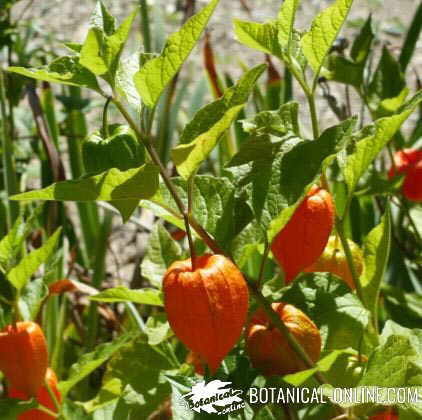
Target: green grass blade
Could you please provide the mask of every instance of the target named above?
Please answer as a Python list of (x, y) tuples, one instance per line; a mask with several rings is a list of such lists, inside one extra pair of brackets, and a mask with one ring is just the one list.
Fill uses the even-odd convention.
[[(18, 186), (16, 177), (16, 173), (13, 156), (13, 150), (11, 134), (9, 128), (7, 111), (6, 110), (6, 100), (5, 91), (4, 74), (2, 69), (0, 69), (0, 102), (1, 122), (2, 152), (4, 180), (5, 188), (7, 196), (10, 196), (18, 192)], [(7, 223), (9, 230), (19, 215), (19, 205), (10, 201), (6, 204)]]
[(403, 45), (399, 59), (399, 61), (403, 71), (404, 72), (410, 62), (415, 50), (417, 42), (419, 39), (422, 28), (422, 2), (417, 9)]

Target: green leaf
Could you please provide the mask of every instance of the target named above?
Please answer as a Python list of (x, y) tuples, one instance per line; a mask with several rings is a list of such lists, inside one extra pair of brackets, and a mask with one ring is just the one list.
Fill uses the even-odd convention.
[[(103, 408), (107, 408), (111, 406), (114, 412), (117, 402), (122, 393), (121, 381), (115, 377), (115, 379), (111, 378), (110, 380), (104, 381), (100, 390), (95, 398), (82, 404), (87, 413), (91, 413), (93, 412), (97, 413)], [(101, 420), (104, 418), (100, 417)]]
[(28, 410), (35, 408), (38, 404), (35, 398), (31, 400), (27, 401), (23, 401), (15, 399), (7, 398), (2, 398), (0, 401), (0, 418), (3, 420), (16, 420), (19, 416), (21, 414)]
[[(241, 231), (246, 224), (250, 221), (249, 214), (245, 214), (242, 199), (237, 199), (235, 195), (236, 189), (232, 183), (226, 178), (217, 178), (212, 176), (202, 175), (194, 177), (194, 182), (192, 198), (193, 215), (200, 225), (204, 227), (208, 233), (212, 235), (224, 250), (229, 250), (231, 242), (235, 235)], [(172, 213), (177, 210), (176, 204), (165, 186), (161, 184), (158, 193), (151, 199), (154, 203), (170, 210)], [(187, 182), (180, 178), (173, 178), (176, 189), (184, 204), (187, 206)], [(157, 275), (155, 278), (156, 282), (160, 280)], [(142, 204), (149, 208), (155, 208)], [(151, 266), (151, 270), (155, 267)]]
[(219, 0), (212, 0), (208, 5), (186, 22), (180, 30), (169, 37), (163, 51), (159, 57), (151, 60), (146, 63), (135, 76), (135, 84), (143, 101), (147, 106), (152, 108), (156, 105), (161, 94), (167, 85), (177, 73), (184, 62), (188, 57), (206, 26)]
[(117, 30), (114, 29), (114, 18), (108, 13), (103, 4), (99, 2), (91, 20), (91, 27), (81, 49), (79, 63), (96, 75), (103, 76), (113, 87), (115, 84), (115, 76), (118, 68), (120, 56), (125, 44), (134, 19), (137, 13), (137, 9), (127, 18)]
[(291, 42), (293, 32), (296, 13), (298, 7), (300, 3), (300, 0), (285, 0), (282, 5), (279, 12), (278, 17), (277, 23), (278, 27), (278, 39), (280, 44), (285, 47)]
[(243, 105), (239, 105), (227, 110), (220, 120), (207, 131), (203, 133), (192, 141), (191, 143), (180, 145), (173, 149), (171, 153), (172, 159), (176, 166), (178, 172), (184, 179), (188, 179), (193, 174), (197, 171), (202, 162), (207, 158), (222, 136), (236, 118), (243, 107)]
[(399, 60), (402, 70), (405, 71), (409, 64), (413, 55), (422, 30), (422, 4), (419, 4), (414, 16), (411, 24), (407, 33), (406, 38), (402, 47)]
[(159, 344), (165, 340), (173, 334), (170, 327), (169, 322), (168, 324), (166, 315), (162, 313), (158, 313), (153, 315), (148, 318), (146, 325), (145, 332), (147, 336), (149, 345), (155, 346)]
[(38, 222), (38, 218), (44, 207), (40, 206), (34, 210), (32, 210), (28, 217), (24, 220), (22, 216), (18, 217), (9, 232), (4, 236), (0, 242), (0, 271), (6, 272), (10, 270), (13, 266), (17, 264), (19, 256), (22, 250), (22, 245), (25, 240), (33, 231)]
[[(388, 320), (381, 335), (381, 345), (371, 354), (365, 374), (359, 384), (359, 386), (373, 386), (389, 388), (394, 387), (419, 387), (419, 396), (422, 389), (422, 359), (420, 350), (422, 346), (422, 330), (415, 329), (411, 330), (402, 327)], [(407, 400), (403, 405), (406, 407), (422, 412), (422, 407), (419, 399), (419, 403), (413, 403)]]
[(363, 26), (360, 32), (354, 41), (351, 50), (350, 55), (354, 62), (358, 64), (365, 64), (366, 61), (371, 49), (372, 43), (375, 39), (375, 35), (372, 28), (372, 16), (370, 15)]
[(16, 220), (9, 232), (1, 239), (0, 244), (0, 266), (3, 271), (7, 271), (10, 263), (16, 253), (19, 252), (19, 248), (24, 238), (22, 234), (23, 220), (22, 216), (19, 216)]
[[(283, 227), (308, 189), (319, 177), (322, 169), (328, 165), (339, 151), (346, 146), (350, 139), (351, 133), (356, 121), (355, 119), (345, 120), (342, 124), (327, 129), (316, 141), (306, 141), (296, 138), (290, 138), (272, 147), (268, 139), (262, 143), (262, 147), (256, 146), (257, 151), (260, 147), (260, 152), (251, 152), (247, 155), (255, 160), (245, 164), (245, 160), (238, 159), (244, 154), (242, 148), (251, 146), (247, 141), (231, 162), (242, 166), (229, 169), (238, 190), (244, 190), (248, 196), (248, 203), (253, 210), (258, 223), (263, 230), (268, 230), (269, 240)], [(303, 156), (307, 156), (307, 164), (303, 166)]]
[(295, 305), (310, 317), (318, 327), (321, 333), (323, 344), (323, 351), (329, 351), (348, 348), (360, 349), (362, 345), (362, 335), (369, 321), (369, 313), (358, 299), (343, 282), (328, 274), (310, 274), (301, 276), (299, 281), (294, 282), (281, 296), (282, 301)]
[(193, 120), (187, 125), (181, 137), (181, 144), (172, 150), (172, 158), (176, 166), (179, 173), (183, 178), (187, 179), (198, 169), (200, 165), (209, 155), (217, 143), (221, 136), (230, 126), (245, 104), (257, 80), (262, 74), (266, 67), (265, 65), (260, 65), (250, 70), (244, 74), (236, 85), (226, 90), (223, 97), (201, 109), (195, 116)]
[(277, 111), (262, 111), (250, 118), (241, 121), (243, 126), (244, 131), (252, 135), (259, 135), (268, 134), (280, 137), (290, 132), (300, 137), (300, 131), (298, 117), (299, 104), (296, 102), (289, 102), (284, 104)]
[(129, 332), (128, 334), (122, 335), (113, 341), (98, 346), (93, 352), (84, 354), (70, 369), (68, 379), (62, 381), (57, 385), (64, 398), (69, 391), (78, 383), (99, 367), (124, 346), (133, 336), (133, 332)]
[(384, 46), (382, 55), (377, 68), (368, 87), (368, 97), (369, 105), (374, 112), (379, 116), (385, 116), (397, 111), (404, 101), (408, 92), (406, 88), (406, 82), (399, 63), (391, 54), (388, 49)]
[(409, 328), (418, 328), (422, 329), (422, 296), (416, 293), (407, 293), (401, 288), (388, 285), (384, 285), (382, 289), (382, 294), (385, 308), (391, 319), (403, 326)]
[(90, 18), (90, 27), (98, 30), (105, 33), (107, 35), (112, 35), (115, 31), (115, 27), (116, 23), (115, 19), (109, 12), (102, 2), (97, 0), (95, 9)]
[[(355, 144), (354, 151), (348, 155), (343, 155), (338, 159), (343, 172), (349, 192), (349, 197), (353, 194), (358, 182), (373, 161), (384, 147), (390, 140), (413, 111), (417, 105), (422, 99), (420, 95), (415, 95), (408, 105), (402, 108), (402, 112), (392, 116), (379, 119), (375, 122), (374, 133), (366, 136)], [(367, 134), (367, 129), (363, 131)]]
[(156, 191), (158, 187), (158, 167), (152, 164), (145, 164), (139, 168), (135, 168), (122, 172), (115, 168), (94, 176), (83, 177), (75, 180), (59, 182), (42, 189), (19, 194), (10, 198), (17, 200), (47, 200), (70, 201), (113, 201), (142, 199), (151, 197)]
[(279, 42), (278, 35), (278, 21), (272, 21), (261, 24), (262, 23), (251, 22), (234, 19), (234, 27), (237, 40), (250, 48), (281, 58), (282, 53)]
[(285, 375), (283, 378), (284, 381), (294, 386), (299, 386), (303, 385), (312, 377), (314, 373), (319, 372), (323, 373), (331, 385), (343, 388), (349, 388), (355, 386), (359, 380), (362, 367), (356, 366), (356, 369), (351, 362), (351, 356), (356, 356), (356, 352), (350, 349), (344, 350), (335, 350), (329, 353), (317, 362), (315, 368), (302, 371), (293, 374)]
[(146, 254), (141, 264), (141, 275), (149, 281), (155, 287), (161, 288), (162, 279), (168, 267), (175, 261), (181, 258), (181, 249), (178, 243), (172, 239), (168, 231), (164, 228), (162, 224), (156, 223), (149, 238), (149, 242)]
[(36, 280), (29, 282), (22, 290), (18, 303), (19, 310), (23, 320), (28, 321), (32, 321), (36, 319), (41, 308), (42, 304), (44, 300), (48, 295), (48, 289), (43, 280), (44, 279), (36, 279)]
[(381, 223), (372, 230), (366, 238), (363, 245), (364, 263), (364, 269), (360, 279), (363, 292), (365, 305), (371, 312), (376, 320), (377, 316), (378, 299), (381, 286), (389, 259), (391, 242), (391, 218), (389, 208), (382, 218)]
[(45, 263), (52, 254), (55, 248), (61, 232), (61, 228), (58, 228), (50, 238), (45, 243), (42, 247), (33, 251), (22, 258), (20, 262), (7, 273), (7, 277), (10, 283), (19, 291), (24, 287), (33, 275), (43, 263)]
[[(171, 398), (173, 415), (174, 420), (201, 420), (201, 414), (198, 415), (197, 413), (184, 404), (180, 404), (181, 401), (185, 401), (184, 396), (192, 391), (192, 388), (196, 383), (195, 379), (184, 375), (174, 375), (166, 374), (165, 377), (171, 386), (172, 395)], [(205, 415), (203, 416), (204, 420), (205, 420)], [(213, 417), (217, 417), (215, 414)], [(213, 415), (209, 415), (210, 417)]]
[(303, 52), (315, 74), (315, 79), (317, 78), (325, 59), (338, 35), (341, 28), (352, 6), (353, 0), (336, 0), (332, 5), (316, 16), (312, 23), (311, 28), (303, 37), (301, 43)]
[(258, 65), (244, 73), (236, 84), (225, 90), (224, 95), (219, 99), (203, 107), (197, 112), (192, 120), (185, 127), (180, 138), (180, 143), (184, 144), (189, 143), (196, 138), (205, 133), (217, 123), (224, 115), (226, 111), (239, 105), (244, 105), (255, 86), (257, 81), (267, 67), (264, 65)]
[(110, 204), (117, 209), (120, 213), (122, 217), (123, 222), (126, 223), (130, 218), (136, 209), (139, 205), (140, 200), (138, 199), (135, 199), (131, 200), (116, 200), (110, 201)]
[(124, 393), (123, 399), (125, 403), (130, 406), (132, 415), (134, 419), (146, 419), (165, 399), (170, 393), (170, 387), (160, 373), (172, 367), (166, 358), (154, 347), (150, 346), (147, 342), (145, 336), (140, 338), (122, 348), (111, 361), (108, 366), (105, 376), (105, 383), (112, 378), (120, 380), (121, 384), (121, 388)]
[(135, 85), (134, 80), (134, 75), (139, 71), (140, 65), (139, 51), (129, 56), (124, 58), (119, 61), (119, 66), (117, 71), (115, 80), (116, 84), (116, 89), (119, 93), (121, 95), (126, 98), (129, 105), (135, 110), (139, 112), (141, 106), (141, 102), (140, 97)]
[(48, 65), (38, 68), (10, 67), (9, 66), (8, 71), (20, 74), (27, 77), (39, 80), (75, 86), (84, 86), (100, 92), (100, 89), (94, 74), (79, 64), (79, 60), (77, 56), (65, 56), (57, 58)]
[(359, 89), (363, 82), (363, 78), (364, 66), (360, 64), (355, 63), (342, 56), (336, 55), (331, 55), (328, 59), (327, 67), (327, 71), (323, 73), (326, 78), (341, 83), (350, 85), (355, 87)]
[(134, 290), (129, 289), (123, 286), (119, 286), (114, 288), (108, 289), (95, 295), (90, 297), (90, 300), (104, 302), (109, 302), (113, 303), (118, 302), (131, 302), (139, 304), (152, 305), (159, 306), (163, 306), (163, 302), (161, 292), (155, 289), (150, 288), (146, 288)]

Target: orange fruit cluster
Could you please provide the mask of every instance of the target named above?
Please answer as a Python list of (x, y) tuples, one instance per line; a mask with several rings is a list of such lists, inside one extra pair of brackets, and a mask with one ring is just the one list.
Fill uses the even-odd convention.
[[(47, 382), (59, 401), (61, 400), (60, 394), (57, 388), (57, 379), (55, 374), (52, 370), (48, 368), (48, 354), (46, 340), (44, 334), (39, 325), (33, 322), (25, 321), (7, 326), (0, 334), (0, 369), (5, 375), (8, 385), (8, 395), (12, 398), (26, 400), (32, 397), (36, 397), (37, 401), (42, 405), (55, 412), (55, 406), (45, 386), (45, 380)], [(18, 416), (18, 420), (48, 420), (54, 417), (37, 409), (31, 409)]]

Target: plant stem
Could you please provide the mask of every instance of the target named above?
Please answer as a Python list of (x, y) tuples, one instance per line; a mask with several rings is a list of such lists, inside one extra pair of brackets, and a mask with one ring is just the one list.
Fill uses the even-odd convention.
[[(263, 309), (267, 315), (273, 325), (280, 331), (287, 340), (290, 346), (294, 351), (300, 358), (308, 369), (314, 369), (317, 368), (306, 352), (300, 344), (296, 339), (290, 332), (279, 316), (273, 309), (271, 305), (258, 288), (254, 281), (248, 281), (249, 287), (255, 298)], [(326, 384), (328, 383), (324, 376), (318, 371), (315, 372), (315, 377), (320, 384)]]
[(134, 319), (138, 326), (141, 332), (145, 332), (145, 324), (142, 318), (139, 314), (135, 306), (132, 302), (126, 302), (126, 307)]
[[(92, 279), (92, 286), (98, 289), (100, 288), (105, 276), (105, 262), (107, 251), (108, 240), (112, 227), (113, 214), (106, 210), (103, 219), (100, 231), (97, 237), (98, 244), (94, 264), (94, 269)], [(91, 302), (89, 308), (88, 317), (87, 342), (86, 346), (89, 351), (94, 348), (97, 337), (99, 320), (98, 311), (98, 302)]]
[(261, 262), (258, 276), (257, 285), (258, 289), (261, 289), (263, 282), (265, 266), (267, 261), (270, 250), (270, 244), (269, 244), (267, 235), (266, 234), (264, 235), (265, 245), (264, 251)]
[(121, 102), (116, 98), (112, 98), (113, 103), (114, 103), (135, 133), (139, 141), (144, 145), (152, 160), (158, 167), (162, 178), (183, 217), (186, 228), (186, 232), (190, 231), (189, 225), (191, 225), (202, 239), (213, 252), (223, 254), (224, 256), (224, 253), (213, 238), (211, 238), (207, 232), (203, 229), (195, 219), (194, 216), (189, 214), (176, 189), (176, 188), (168, 174), (155, 149), (148, 137), (144, 136)]
[[(0, 67), (0, 104), (2, 136), (2, 151), (3, 167), (5, 190), (8, 197), (18, 192), (15, 167), (14, 166), (13, 157), (12, 134), (8, 122), (8, 118), (6, 108), (6, 101), (4, 75), (3, 71)], [(7, 221), (7, 225), (10, 230), (19, 213), (19, 204), (15, 201), (8, 201), (6, 207)]]
[(193, 210), (193, 196), (194, 180), (195, 174), (192, 174), (189, 178), (187, 184), (188, 206), (188, 210), (187, 217), (184, 216), (185, 227), (189, 245), (191, 260), (192, 271), (195, 271), (196, 265), (196, 254), (192, 237), (189, 221), (189, 217), (192, 216)]
[(217, 243), (196, 220), (192, 215), (189, 219), (189, 222), (192, 227), (195, 231), (201, 238), (204, 242), (214, 253), (228, 256), (227, 255), (225, 251), (221, 249)]
[(60, 404), (58, 400), (56, 395), (51, 388), (47, 380), (45, 380), (44, 383), (49, 395), (52, 400), (57, 411), (58, 412), (60, 412), (61, 408), (60, 409)]
[(108, 122), (108, 108), (111, 101), (111, 97), (107, 97), (106, 100), (103, 110), (102, 117), (102, 136), (103, 138), (107, 138), (109, 137)]
[(312, 127), (314, 140), (316, 140), (319, 136), (319, 125), (314, 95), (313, 93), (308, 93), (306, 94), (307, 98), (310, 112), (312, 123)]
[(50, 410), (46, 407), (40, 404), (36, 407), (36, 408), (41, 411), (45, 413), (54, 418), (58, 418), (58, 417), (57, 413), (54, 413), (54, 412)]
[(355, 285), (357, 294), (362, 303), (364, 301), (363, 296), (363, 292), (361, 286), (359, 276), (356, 269), (354, 262), (352, 253), (344, 231), (343, 222), (336, 215), (336, 221), (335, 223), (337, 232), (339, 237), (346, 256), (349, 267), (352, 277), (353, 281)]
[(144, 50), (147, 54), (148, 53), (152, 52), (151, 40), (151, 36), (149, 20), (149, 16), (147, 2), (146, 0), (140, 0), (140, 6), (141, 20), (142, 30), (144, 45)]
[(67, 304), (67, 297), (65, 293), (62, 298), (59, 316), (58, 318), (57, 333), (55, 337), (55, 342), (53, 352), (51, 359), (51, 365), (53, 370), (60, 376), (60, 369), (62, 361), (64, 341), (63, 343), (63, 334), (65, 330), (66, 326), (67, 310), (68, 305)]

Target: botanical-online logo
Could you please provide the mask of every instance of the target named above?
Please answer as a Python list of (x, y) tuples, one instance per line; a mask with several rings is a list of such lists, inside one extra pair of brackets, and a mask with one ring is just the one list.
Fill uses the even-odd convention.
[(231, 382), (223, 382), (219, 380), (214, 380), (206, 384), (205, 380), (192, 386), (192, 391), (184, 396), (190, 409), (199, 413), (201, 412), (201, 410), (210, 414), (212, 413), (221, 415), (236, 411), (245, 407), (245, 404), (242, 397), (243, 391), (231, 388)]

